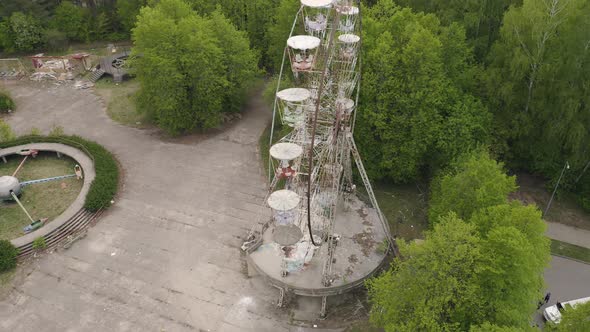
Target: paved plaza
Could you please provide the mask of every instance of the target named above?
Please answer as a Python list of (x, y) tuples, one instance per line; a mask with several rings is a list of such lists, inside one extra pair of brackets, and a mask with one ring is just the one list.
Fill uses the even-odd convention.
[(10, 90), (19, 108), (7, 121), (17, 133), (22, 134), (35, 127), (47, 134), (53, 126), (62, 126), (67, 134), (77, 134), (101, 143), (116, 155), (124, 172), (124, 180), (116, 202), (89, 232), (86, 238), (76, 243), (71, 249), (54, 253), (35, 261), (30, 273), (0, 303), (0, 331), (296, 331), (300, 329), (287, 325), (288, 313), (275, 307), (278, 292), (256, 277), (248, 278), (239, 248), (243, 238), (255, 223), (265, 195), (266, 185), (257, 150), (258, 139), (270, 118), (270, 112), (259, 98), (253, 98), (242, 120), (225, 131), (205, 136), (193, 136), (177, 141), (164, 138), (156, 131), (129, 128), (113, 122), (106, 115), (104, 102), (90, 91), (50, 85), (46, 88), (8, 82), (5, 87)]

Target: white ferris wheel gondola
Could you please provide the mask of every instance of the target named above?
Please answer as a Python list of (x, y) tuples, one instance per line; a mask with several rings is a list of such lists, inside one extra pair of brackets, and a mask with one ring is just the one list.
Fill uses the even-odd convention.
[(297, 144), (293, 143), (278, 143), (273, 145), (270, 149), (270, 155), (274, 158), (278, 160), (285, 161), (290, 161), (295, 159), (299, 157), (303, 154), (303, 148)]
[(360, 43), (360, 36), (353, 34), (343, 34), (338, 37), (338, 40), (341, 45), (341, 56), (343, 60), (349, 61), (354, 60), (358, 51)]
[(359, 13), (359, 8), (355, 6), (351, 6), (349, 7), (336, 7), (336, 9), (340, 15), (340, 20), (338, 29), (342, 32), (349, 33), (353, 32), (355, 28)]
[(282, 189), (283, 190), (278, 190), (272, 193), (267, 200), (268, 205), (270, 206), (273, 211), (273, 217), (275, 221), (278, 226), (283, 225), (289, 225), (293, 224), (295, 220), (297, 215), (295, 209), (299, 206), (300, 198), (298, 194), (290, 190)]
[(289, 162), (299, 157), (303, 154), (303, 148), (297, 144), (285, 142), (286, 143), (278, 143), (273, 145), (270, 149), (270, 155), (275, 159), (280, 160), (280, 167), (276, 170), (281, 178), (286, 178), (286, 179), (294, 177), (296, 174), (296, 169), (292, 167)]
[(328, 15), (333, 2), (332, 0), (301, 0), (301, 4), (303, 5), (304, 19), (305, 30), (311, 34), (319, 37), (323, 37), (327, 27), (328, 21)]
[(279, 102), (279, 110), (281, 114), (281, 118), (283, 123), (291, 127), (294, 127), (299, 124), (304, 120), (304, 109), (305, 105), (311, 97), (311, 93), (310, 90), (302, 88), (289, 88), (279, 91), (276, 96)]
[(292, 70), (296, 72), (301, 71), (308, 71), (312, 69), (315, 62), (317, 50), (322, 40), (314, 36), (304, 35), (291, 36), (287, 41), (288, 48), (292, 66)]
[(354, 109), (355, 103), (352, 99), (348, 98), (338, 98), (336, 101), (336, 106), (337, 110), (341, 111), (345, 114), (349, 114), (352, 113), (353, 109)]
[(339, 13), (344, 12), (349, 10), (353, 7), (353, 0), (334, 0), (333, 3), (333, 5), (337, 11), (341, 12)]
[(274, 210), (279, 211), (287, 211), (295, 209), (299, 205), (300, 199), (299, 195), (293, 191), (285, 189), (281, 189), (283, 190), (278, 190), (269, 195), (267, 202), (270, 207)]

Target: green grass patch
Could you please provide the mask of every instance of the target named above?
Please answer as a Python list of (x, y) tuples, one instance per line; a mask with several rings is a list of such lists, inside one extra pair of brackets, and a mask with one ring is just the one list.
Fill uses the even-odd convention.
[(96, 176), (91, 185), (85, 201), (84, 207), (88, 210), (94, 212), (106, 207), (110, 206), (110, 202), (114, 197), (118, 189), (119, 177), (119, 170), (118, 165), (113, 155), (107, 150), (99, 144), (92, 141), (86, 140), (78, 136), (24, 136), (11, 141), (0, 143), (0, 148), (4, 148), (31, 143), (39, 143), (43, 142), (54, 143), (60, 143), (74, 147), (79, 149), (86, 153), (94, 162)]
[(408, 240), (423, 238), (423, 233), (429, 226), (427, 216), (427, 204), (425, 194), (415, 185), (402, 185), (382, 183), (374, 183), (373, 190), (381, 210), (389, 222), (392, 233), (403, 239)]
[(8, 93), (0, 91), (0, 113), (7, 113), (9, 110), (12, 111), (15, 109), (15, 104), (14, 102), (8, 94)]
[(107, 113), (112, 120), (124, 125), (137, 128), (144, 128), (149, 126), (149, 122), (146, 116), (138, 112), (136, 104), (136, 100), (140, 85), (138, 81), (134, 80), (129, 80), (119, 83), (114, 83), (110, 77), (105, 77), (96, 82), (95, 89), (96, 93), (103, 98), (107, 105)]
[[(20, 200), (34, 219), (48, 218), (48, 223), (64, 212), (78, 196), (83, 185), (83, 181), (71, 178), (31, 185), (24, 187)], [(59, 160), (55, 154), (40, 154), (35, 158), (29, 157), (17, 175), (20, 182), (70, 174), (74, 174), (75, 160), (65, 157)], [(0, 239), (13, 239), (23, 235), (23, 227), (30, 224), (30, 220), (15, 202), (0, 202)], [(0, 175), (12, 175), (24, 157), (15, 155), (8, 158), (8, 163), (0, 163)]]
[(554, 254), (571, 258), (590, 263), (590, 249), (572, 244), (552, 239), (551, 240), (551, 253)]
[(0, 272), (0, 290), (9, 284), (16, 273), (16, 268), (14, 268), (12, 269), (4, 272)]

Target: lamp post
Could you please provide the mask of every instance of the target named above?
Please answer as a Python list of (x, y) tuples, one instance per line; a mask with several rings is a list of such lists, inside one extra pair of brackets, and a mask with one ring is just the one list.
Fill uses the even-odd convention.
[(570, 168), (570, 166), (568, 162), (566, 160), (566, 162), (554, 189), (546, 208), (543, 214), (543, 217), (545, 217), (551, 205), (553, 199), (558, 187), (563, 175), (564, 175), (565, 170)]

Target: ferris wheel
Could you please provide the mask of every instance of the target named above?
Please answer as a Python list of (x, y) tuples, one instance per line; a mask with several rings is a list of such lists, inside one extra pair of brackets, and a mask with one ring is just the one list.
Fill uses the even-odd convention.
[[(264, 204), (269, 208), (261, 215), (260, 226), (252, 230), (242, 248), (247, 254), (248, 264), (271, 284), (280, 290), (279, 306), (283, 304), (286, 292), (297, 295), (322, 297), (322, 315), (326, 314), (327, 296), (340, 294), (361, 285), (384, 265), (385, 258), (389, 252), (398, 255), (396, 243), (388, 224), (378, 205), (353, 138), (360, 84), (361, 19), (358, 0), (301, 0), (301, 6), (295, 18), (290, 35), (287, 40), (273, 110), (273, 124), (271, 130), (271, 145), (275, 126), (279, 124), (293, 129), (270, 148), (269, 168), (270, 188)], [(358, 189), (353, 181), (353, 160), (364, 187)], [(285, 81), (294, 82), (294, 86), (284, 86)], [(293, 79), (285, 80), (285, 75), (292, 75)]]

